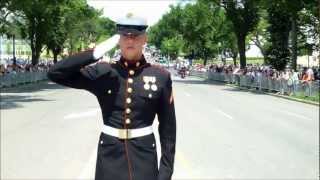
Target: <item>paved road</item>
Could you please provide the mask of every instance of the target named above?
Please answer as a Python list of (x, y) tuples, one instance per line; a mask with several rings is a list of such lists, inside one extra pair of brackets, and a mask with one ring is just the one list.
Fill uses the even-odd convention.
[[(174, 89), (178, 129), (177, 149), (174, 179), (213, 179), (238, 178), (246, 179), (250, 178), (261, 179), (315, 179), (319, 177), (319, 107), (286, 100), (266, 95), (242, 91), (219, 84), (214, 84), (195, 78), (188, 78), (184, 80), (174, 77)], [(93, 179), (96, 154), (96, 147), (102, 122), (98, 104), (94, 96), (85, 91), (66, 88), (52, 83), (44, 82), (39, 84), (22, 87), (1, 92), (1, 179)], [(155, 129), (158, 123), (154, 123)]]

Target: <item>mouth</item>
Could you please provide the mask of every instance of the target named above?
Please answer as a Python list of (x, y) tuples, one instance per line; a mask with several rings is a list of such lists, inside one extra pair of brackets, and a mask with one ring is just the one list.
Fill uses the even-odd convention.
[(135, 48), (131, 46), (130, 46), (125, 49), (129, 50), (134, 50)]

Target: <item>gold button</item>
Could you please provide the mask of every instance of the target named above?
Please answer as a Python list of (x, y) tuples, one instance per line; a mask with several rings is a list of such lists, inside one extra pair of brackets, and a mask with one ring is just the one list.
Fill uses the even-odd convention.
[(140, 66), (140, 62), (137, 62), (136, 65), (136, 67), (139, 67)]
[(133, 83), (133, 79), (132, 78), (128, 78), (128, 83), (132, 84)]
[(149, 94), (148, 97), (151, 98), (152, 98), (152, 94)]
[(130, 124), (131, 122), (131, 121), (128, 117), (125, 121), (126, 124)]
[(132, 93), (133, 89), (132, 91), (132, 88), (129, 88), (127, 89), (128, 93)]
[(126, 62), (124, 63), (126, 67), (128, 67), (128, 63)]
[(134, 73), (134, 70), (130, 70), (129, 73), (130, 75), (134, 75), (135, 71)]
[(127, 98), (126, 101), (129, 105), (132, 101), (131, 100), (131, 99), (132, 98)]
[(111, 94), (112, 91), (110, 90), (108, 90), (108, 94)]
[(130, 114), (131, 113), (131, 109), (129, 108), (127, 108), (126, 111), (127, 114)]

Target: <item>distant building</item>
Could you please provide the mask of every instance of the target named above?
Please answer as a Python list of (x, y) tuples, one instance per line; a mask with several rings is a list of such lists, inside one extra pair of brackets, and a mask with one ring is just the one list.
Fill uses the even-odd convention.
[[(13, 43), (12, 39), (9, 39), (5, 36), (0, 36), (0, 59), (9, 59), (13, 58)], [(15, 50), (16, 58), (30, 59), (31, 57), (31, 49), (29, 45), (26, 41), (27, 40), (16, 39), (15, 42)]]

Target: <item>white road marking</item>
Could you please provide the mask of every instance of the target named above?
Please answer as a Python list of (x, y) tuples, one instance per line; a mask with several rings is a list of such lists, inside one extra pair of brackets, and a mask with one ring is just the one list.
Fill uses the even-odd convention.
[(97, 108), (95, 109), (84, 112), (78, 113), (72, 113), (63, 117), (65, 119), (71, 119), (85, 117), (90, 117), (98, 115), (96, 114), (99, 113), (100, 110)]
[(216, 109), (216, 111), (228, 118), (231, 119), (232, 119), (234, 118), (230, 115), (226, 113), (219, 109)]
[(312, 119), (308, 117), (295, 113), (287, 111), (281, 111), (288, 115), (294, 116), (300, 118), (312, 121)]
[(91, 152), (90, 158), (84, 167), (81, 171), (81, 173), (78, 177), (77, 179), (81, 180), (86, 179), (93, 179), (95, 175), (95, 164), (97, 156), (97, 149), (96, 147), (92, 153)]

